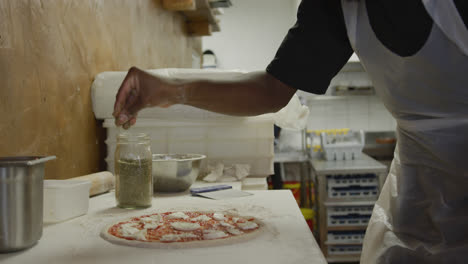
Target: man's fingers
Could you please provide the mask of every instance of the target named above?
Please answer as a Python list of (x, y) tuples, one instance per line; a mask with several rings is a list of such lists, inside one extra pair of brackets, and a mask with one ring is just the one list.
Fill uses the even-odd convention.
[(120, 114), (117, 119), (119, 125), (126, 123), (129, 119), (130, 119), (128, 115), (124, 114)]
[(136, 122), (136, 117), (132, 117), (130, 121), (129, 122), (132, 127)]
[(131, 68), (128, 72), (122, 83), (116, 96), (116, 100), (114, 105), (114, 109), (113, 116), (116, 117), (119, 115), (122, 110), (122, 109), (127, 103), (129, 94), (135, 87), (135, 68)]
[(141, 105), (139, 104), (134, 104), (128, 108), (124, 109), (115, 120), (116, 125), (118, 126), (122, 125), (126, 123), (130, 123), (130, 125), (131, 125), (135, 124), (138, 111), (141, 109)]
[(128, 122), (124, 124), (123, 123), (122, 127), (127, 130), (130, 126), (130, 125)]
[[(136, 123), (136, 116), (132, 117), (124, 123), (121, 124), (124, 129), (128, 129)], [(117, 123), (117, 120), (116, 121)]]
[(125, 79), (120, 88), (116, 96), (116, 100), (114, 106), (114, 114), (113, 112), (114, 117), (117, 117), (122, 110), (123, 106), (125, 106), (127, 96), (132, 89), (128, 80), (126, 79)]
[(116, 120), (116, 124), (119, 125), (123, 124), (127, 122), (138, 113), (138, 111), (142, 109), (141, 101), (139, 97), (138, 92), (134, 89), (132, 89), (128, 94), (125, 104), (118, 112), (117, 111), (115, 116)]
[(127, 115), (124, 114), (120, 114), (119, 116), (115, 118), (115, 124), (116, 126), (120, 126), (124, 124), (129, 121), (128, 120)]
[(162, 108), (167, 108), (171, 106), (172, 105), (168, 102), (166, 103), (164, 103), (160, 105), (158, 106)]
[(143, 98), (141, 98), (139, 83), (139, 79), (140, 73), (145, 73), (136, 68), (132, 67), (128, 72), (120, 87), (118, 92), (116, 96), (116, 100), (114, 106), (114, 110), (113, 115), (115, 118), (115, 123), (117, 126), (121, 126), (125, 129), (129, 128), (136, 123), (136, 119), (138, 111), (145, 107)]

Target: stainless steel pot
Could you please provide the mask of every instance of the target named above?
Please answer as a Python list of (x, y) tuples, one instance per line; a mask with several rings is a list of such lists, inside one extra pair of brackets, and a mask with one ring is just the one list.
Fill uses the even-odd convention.
[(198, 176), (200, 171), (201, 161), (207, 156), (199, 154), (153, 154), (152, 170), (153, 176), (153, 183), (154, 185), (153, 190), (159, 192), (181, 192), (186, 190), (191, 186)]
[(43, 190), (44, 168), (44, 162), (57, 158), (55, 156), (43, 157), (32, 156), (30, 157), (10, 157), (0, 158), (0, 253), (5, 253), (24, 249), (32, 246), (39, 240), (42, 235), (43, 215)]

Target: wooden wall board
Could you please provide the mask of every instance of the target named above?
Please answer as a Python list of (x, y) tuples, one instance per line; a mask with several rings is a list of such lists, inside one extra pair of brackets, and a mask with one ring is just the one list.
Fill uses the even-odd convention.
[(90, 87), (94, 77), (97, 73), (105, 71), (122, 71), (134, 66), (148, 69), (172, 67), (191, 67), (193, 51), (201, 53), (201, 39), (190, 37), (185, 33), (185, 19), (181, 14), (162, 9), (160, 1), (153, 0), (115, 0), (111, 1), (97, 0), (64, 0), (60, 1), (0, 0), (0, 156), (37, 155), (56, 155), (58, 159), (46, 164), (46, 178), (64, 179), (95, 172), (104, 169), (105, 147), (104, 142), (105, 132), (100, 122), (94, 118), (91, 106)]

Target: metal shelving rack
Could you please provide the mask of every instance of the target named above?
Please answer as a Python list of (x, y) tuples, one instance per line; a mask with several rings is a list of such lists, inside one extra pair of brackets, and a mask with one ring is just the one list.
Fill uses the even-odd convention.
[(388, 171), (386, 166), (366, 155), (362, 154), (361, 158), (357, 160), (328, 161), (320, 159), (310, 159), (313, 176), (317, 184), (318, 194), (318, 213), (320, 245), (323, 252), (329, 263), (338, 262), (359, 262), (361, 252), (349, 254), (341, 252), (338, 254), (329, 254), (329, 247), (334, 246), (349, 246), (351, 252), (357, 247), (362, 246), (362, 244), (354, 241), (350, 242), (346, 242), (328, 241), (328, 233), (331, 231), (348, 231), (365, 232), (367, 225), (361, 225), (329, 226), (328, 223), (327, 208), (340, 206), (338, 207), (342, 208), (360, 206), (373, 206), (378, 196), (378, 192), (375, 197), (350, 197), (330, 198), (328, 194), (328, 184), (327, 175), (345, 175), (368, 174), (375, 174), (377, 178), (379, 193)]
[[(288, 163), (300, 163), (300, 194), (301, 192), (299, 204), (305, 208), (310, 208), (317, 212), (317, 208), (316, 201), (312, 201), (312, 195), (315, 195), (315, 190), (313, 194), (312, 194), (311, 185), (314, 184), (312, 177), (310, 162), (310, 157), (309, 152), (307, 148), (307, 137), (305, 129), (301, 131), (301, 150), (296, 151), (282, 152), (275, 151), (274, 163), (279, 163), (280, 167), (280, 173), (283, 178), (283, 182), (285, 179), (285, 172), (284, 165)], [(317, 232), (314, 228), (313, 233), (316, 238)], [(314, 221), (318, 218), (315, 216)]]
[[(310, 186), (312, 180), (309, 163), (310, 158), (309, 154), (307, 150), (306, 137), (306, 131), (305, 129), (301, 131), (301, 150), (290, 152), (276, 152), (275, 150), (274, 162), (280, 164), (280, 172), (283, 178), (285, 175), (284, 164), (289, 163), (301, 163), (301, 167), (300, 171), (301, 177), (301, 194), (308, 193), (306, 189)], [(305, 204), (305, 198), (302, 194), (301, 197), (301, 204)], [(312, 202), (310, 196), (306, 198), (309, 199), (309, 204), (313, 203)]]

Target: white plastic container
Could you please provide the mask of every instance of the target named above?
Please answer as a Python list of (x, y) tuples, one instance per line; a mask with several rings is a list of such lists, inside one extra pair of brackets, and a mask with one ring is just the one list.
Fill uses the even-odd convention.
[(365, 230), (353, 230), (349, 231), (329, 231), (327, 235), (327, 239), (326, 244), (330, 245), (337, 244), (358, 244), (356, 243), (362, 244), (363, 242), (364, 237), (365, 233)]
[(362, 245), (332, 245), (328, 247), (328, 254), (329, 256), (340, 255), (358, 255), (361, 253), (362, 249)]
[(355, 174), (353, 175), (327, 175), (327, 193), (330, 198), (376, 198), (379, 193), (379, 183), (377, 175), (373, 174)]
[(324, 156), (326, 160), (345, 160), (360, 159), (361, 154), (365, 143), (365, 135), (363, 129), (358, 131), (350, 131), (347, 136), (342, 138), (344, 141), (339, 141), (333, 142), (333, 136), (332, 138), (324, 132), (321, 133), (321, 142), (322, 148), (324, 152)]
[(335, 227), (338, 226), (367, 226), (373, 210), (373, 206), (338, 206), (334, 207), (327, 207), (327, 225)]
[(43, 221), (46, 223), (54, 223), (63, 221), (86, 214), (88, 210), (89, 202), (89, 192), (91, 185), (91, 181), (73, 180), (44, 180), (44, 210)]

